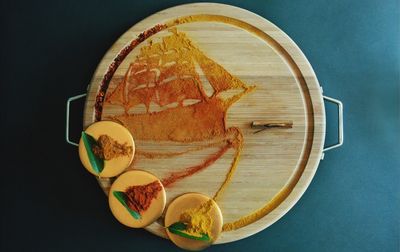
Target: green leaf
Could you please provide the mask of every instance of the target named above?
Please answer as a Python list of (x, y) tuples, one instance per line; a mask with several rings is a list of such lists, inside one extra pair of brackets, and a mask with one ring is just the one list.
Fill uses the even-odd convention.
[(114, 196), (126, 209), (135, 219), (141, 219), (141, 215), (137, 212), (129, 208), (129, 207), (126, 202), (127, 202), (127, 197), (125, 193), (120, 191), (113, 191), (113, 194)]
[(172, 224), (167, 228), (169, 228), (177, 230), (186, 230), (187, 226), (185, 223), (181, 222), (176, 222)]
[(90, 135), (84, 132), (82, 132), (82, 139), (84, 143), (87, 154), (91, 165), (93, 169), (97, 174), (101, 173), (104, 168), (104, 160), (95, 155), (92, 148), (97, 144), (97, 141)]
[(201, 236), (195, 236), (188, 234), (182, 231), (186, 230), (187, 226), (185, 223), (181, 222), (177, 222), (172, 224), (168, 227), (169, 232), (180, 236), (186, 238), (202, 241), (206, 241), (208, 242), (210, 241), (210, 237), (206, 234), (201, 234)]

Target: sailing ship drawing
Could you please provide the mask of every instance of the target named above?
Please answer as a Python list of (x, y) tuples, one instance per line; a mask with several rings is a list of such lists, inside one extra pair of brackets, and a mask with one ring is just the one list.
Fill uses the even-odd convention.
[[(105, 102), (114, 106), (116, 105), (122, 107), (124, 112), (119, 115), (114, 115), (112, 119), (118, 121), (128, 128), (136, 140), (145, 141), (179, 143), (187, 143), (189, 147), (186, 151), (161, 153), (142, 150), (137, 145), (137, 154), (149, 158), (170, 157), (177, 158), (185, 153), (199, 149), (219, 146), (217, 151), (198, 164), (194, 165), (173, 173), (162, 179), (163, 184), (167, 186), (194, 173), (206, 168), (218, 159), (229, 149), (235, 149), (234, 159), (230, 165), (231, 172), (236, 168), (243, 143), (242, 131), (236, 127), (227, 127), (226, 118), (229, 107), (236, 102), (244, 95), (252, 91), (256, 87), (247, 85), (238, 78), (230, 74), (226, 69), (203, 53), (185, 33), (173, 29), (157, 43), (150, 42), (141, 49), (135, 60), (131, 62), (123, 78), (114, 89), (107, 94)], [(192, 143), (196, 143), (197, 148), (190, 148)], [(138, 107), (142, 108), (142, 112), (136, 112)]]

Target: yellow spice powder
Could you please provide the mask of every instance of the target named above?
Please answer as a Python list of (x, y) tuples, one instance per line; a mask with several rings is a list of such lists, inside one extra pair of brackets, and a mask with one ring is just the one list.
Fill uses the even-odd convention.
[(207, 234), (212, 241), (212, 236), (211, 231), (212, 233), (213, 220), (210, 215), (210, 211), (212, 207), (212, 202), (211, 200), (203, 204), (199, 208), (189, 209), (182, 213), (180, 217), (180, 221), (187, 224), (187, 229), (184, 231), (187, 233), (194, 236), (199, 236), (203, 234)]

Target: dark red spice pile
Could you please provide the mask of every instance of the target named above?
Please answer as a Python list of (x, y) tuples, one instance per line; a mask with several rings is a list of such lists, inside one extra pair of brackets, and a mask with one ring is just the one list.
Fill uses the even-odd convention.
[(145, 185), (135, 186), (128, 187), (125, 193), (126, 193), (127, 199), (127, 204), (129, 208), (139, 213), (146, 211), (149, 207), (151, 203), (152, 199), (156, 198), (158, 194), (158, 192), (162, 189), (161, 185), (159, 181), (155, 181), (153, 182)]

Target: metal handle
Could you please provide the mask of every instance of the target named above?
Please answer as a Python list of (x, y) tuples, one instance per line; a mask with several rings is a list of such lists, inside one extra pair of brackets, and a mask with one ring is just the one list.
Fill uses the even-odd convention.
[(69, 120), (70, 104), (71, 102), (79, 99), (86, 96), (86, 93), (71, 97), (67, 100), (66, 117), (66, 142), (72, 145), (77, 146), (78, 146), (78, 143), (76, 143), (70, 140), (69, 137)]
[[(327, 96), (323, 96), (323, 99), (332, 103), (336, 104), (338, 107), (338, 143), (328, 146), (323, 149), (323, 152), (325, 152), (341, 146), (342, 145), (344, 140), (343, 125), (343, 106), (342, 102), (338, 100)], [(323, 160), (323, 156), (322, 154), (322, 158)]]

